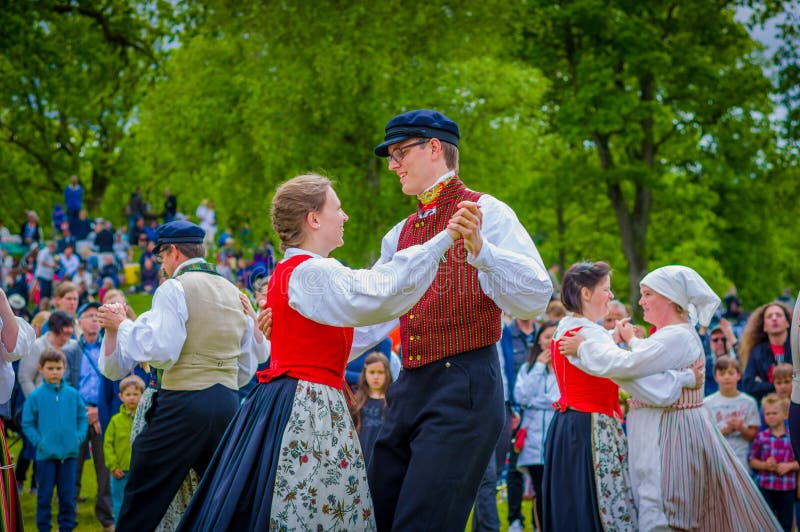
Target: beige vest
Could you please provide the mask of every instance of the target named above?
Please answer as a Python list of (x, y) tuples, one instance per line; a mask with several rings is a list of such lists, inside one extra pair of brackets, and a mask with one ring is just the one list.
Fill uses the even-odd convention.
[(192, 391), (205, 389), (219, 383), (233, 390), (238, 390), (238, 358), (241, 353), (241, 340), (244, 334), (246, 322), (237, 288), (223, 277), (203, 272), (186, 272), (175, 279), (183, 285), (188, 311), (188, 319), (186, 323), (187, 337), (177, 362), (163, 373), (161, 387), (166, 390)]

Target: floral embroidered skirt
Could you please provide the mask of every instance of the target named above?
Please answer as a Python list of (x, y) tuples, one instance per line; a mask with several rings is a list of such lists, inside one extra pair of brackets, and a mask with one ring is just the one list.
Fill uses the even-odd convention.
[(545, 446), (545, 464), (543, 482), (543, 531), (573, 530), (590, 531), (637, 531), (637, 516), (628, 472), (627, 445), (620, 422), (614, 418), (603, 414), (581, 412), (574, 410), (556, 413), (548, 431)]
[(298, 530), (363, 531), (375, 530), (373, 510), (362, 451), (342, 392), (328, 386), (284, 377), (255, 387), (245, 400), (231, 423), (204, 476), (179, 528), (185, 530)]

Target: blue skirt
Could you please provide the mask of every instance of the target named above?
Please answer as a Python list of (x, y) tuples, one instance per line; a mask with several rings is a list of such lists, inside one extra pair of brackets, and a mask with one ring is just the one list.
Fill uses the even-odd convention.
[(229, 426), (177, 530), (269, 530), (271, 506), (282, 437), (290, 417), (298, 381), (291, 378), (281, 378), (267, 384), (256, 386), (248, 395)]

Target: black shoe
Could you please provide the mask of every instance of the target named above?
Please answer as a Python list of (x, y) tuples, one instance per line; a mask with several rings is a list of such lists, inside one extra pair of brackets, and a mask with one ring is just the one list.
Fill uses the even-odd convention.
[(82, 496), (78, 496), (76, 499), (76, 503), (83, 503), (87, 501), (88, 500), (87, 498)]

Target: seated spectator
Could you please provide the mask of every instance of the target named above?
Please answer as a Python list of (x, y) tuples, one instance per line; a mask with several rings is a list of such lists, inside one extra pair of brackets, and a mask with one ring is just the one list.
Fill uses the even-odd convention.
[(145, 229), (146, 234), (149, 241), (156, 242), (157, 238), (156, 228), (158, 227), (158, 220), (154, 218), (149, 220), (149, 224)]
[(104, 259), (104, 264), (99, 268), (98, 277), (102, 279), (111, 279), (114, 285), (113, 287), (116, 288), (120, 287), (121, 281), (120, 270), (116, 263), (113, 255), (106, 255)]
[(110, 223), (101, 219), (97, 219), (95, 225), (94, 246), (94, 250), (99, 253), (114, 253), (114, 234), (111, 230)]
[(131, 243), (136, 243), (141, 247), (146, 246), (148, 240), (147, 235), (145, 228), (145, 219), (142, 217), (137, 218), (129, 235)]
[(62, 208), (61, 203), (55, 203), (52, 213), (52, 234), (54, 239), (61, 234), (61, 230), (62, 224), (67, 222), (66, 214)]
[(102, 278), (102, 283), (98, 292), (98, 298), (101, 303), (104, 303), (105, 296), (108, 292), (115, 289), (113, 280), (109, 277)]
[(252, 281), (251, 279), (253, 271), (252, 267), (247, 262), (245, 258), (239, 258), (237, 261), (237, 268), (235, 280), (237, 285), (239, 285), (249, 291), (252, 291)]
[(73, 247), (70, 245), (65, 248), (63, 252), (59, 257), (60, 274), (63, 279), (71, 279), (76, 274), (81, 261), (76, 254), (75, 256)]
[(57, 241), (56, 253), (62, 253), (67, 246), (72, 246), (74, 249), (76, 245), (76, 239), (72, 235), (69, 228), (69, 224), (66, 222), (61, 223), (61, 237)]
[(223, 277), (232, 282), (234, 281), (234, 276), (228, 263), (226, 260), (218, 260), (216, 264), (217, 273), (218, 273)]
[[(88, 239), (94, 228), (94, 224), (88, 217), (88, 212), (83, 208), (79, 213), (79, 217), (73, 224), (70, 230), (76, 241), (84, 241)], [(80, 249), (76, 249), (80, 254)]]
[(79, 253), (81, 257), (82, 262), (86, 265), (87, 270), (92, 273), (96, 272), (100, 268), (99, 260), (98, 256), (92, 252), (89, 247), (84, 247)]
[[(231, 259), (235, 259), (236, 255), (235, 242), (232, 237), (228, 237), (225, 241), (223, 246), (220, 249), (217, 257), (218, 261), (224, 261), (231, 265)], [(235, 261), (232, 265), (235, 265)]]
[(151, 260), (152, 262), (156, 262), (156, 257), (153, 251), (155, 247), (155, 241), (148, 241), (145, 250), (141, 255), (139, 259), (140, 269), (144, 269), (144, 264), (145, 260)]
[(124, 229), (119, 228), (114, 235), (115, 239), (113, 246), (113, 252), (119, 264), (126, 264), (132, 262), (133, 258), (133, 251), (129, 243), (126, 241), (125, 236)]
[(138, 287), (138, 291), (153, 294), (159, 283), (158, 278), (158, 270), (152, 260), (146, 259), (143, 266), (140, 271), (140, 283)]
[(44, 240), (42, 231), (39, 225), (39, 218), (35, 211), (29, 210), (26, 215), (26, 222), (24, 222), (20, 229), (20, 236), (23, 244), (30, 245), (33, 243), (38, 243)]
[(11, 236), (10, 232), (7, 227), (6, 228), (2, 219), (0, 219), (0, 242), (10, 242), (11, 240)]
[(724, 299), (725, 311), (722, 315), (722, 317), (730, 322), (733, 332), (737, 339), (740, 339), (744, 331), (749, 315), (743, 312), (742, 307), (742, 303), (738, 296), (730, 292)]

